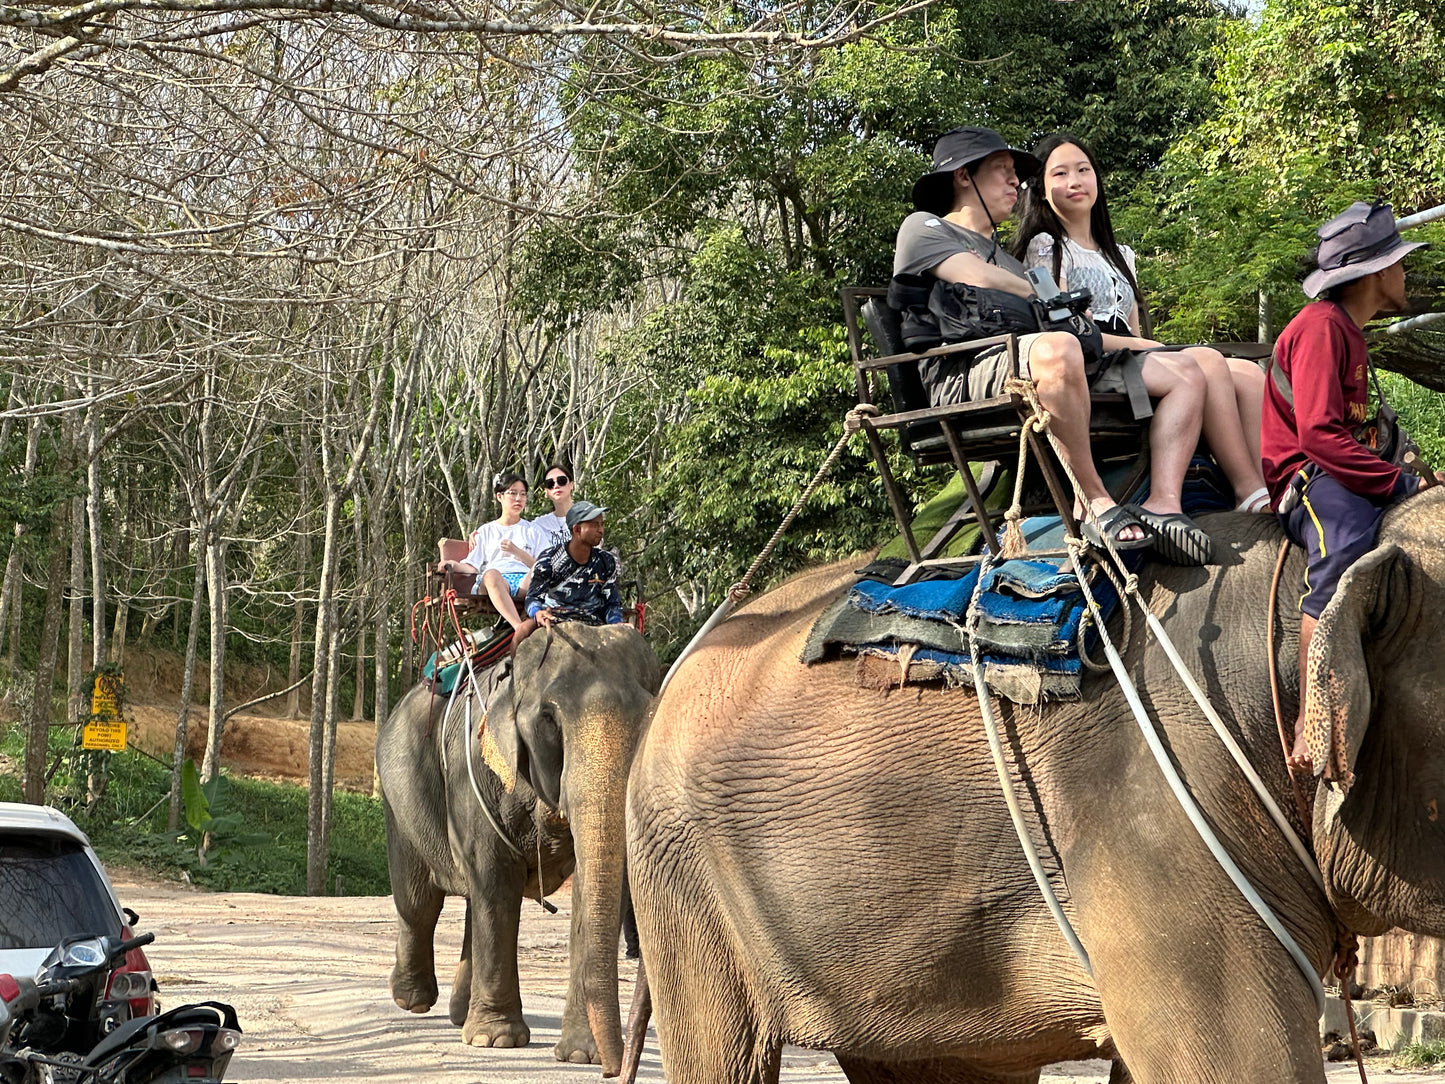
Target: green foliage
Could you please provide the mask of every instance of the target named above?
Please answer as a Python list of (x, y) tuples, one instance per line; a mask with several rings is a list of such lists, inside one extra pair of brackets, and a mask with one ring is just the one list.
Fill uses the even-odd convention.
[[(1273, 301), (1272, 323), (1276, 333), (1305, 300), (1298, 288), (1317, 225), (1356, 199), (1392, 201), (1400, 215), (1445, 202), (1445, 92), (1438, 76), (1445, 47), (1440, 4), (1391, 0), (1322, 4), (1300, 0), (1269, 0), (1258, 18), (1230, 22), (1218, 52), (1217, 111), (1172, 146), (1159, 173), (1136, 192), (1121, 232), (1140, 238), (1143, 276), (1162, 337), (1175, 341), (1254, 337), (1258, 317), (1256, 295), (1262, 289)], [(1411, 257), (1411, 281), (1425, 282), (1445, 269), (1440, 252)]]
[(1445, 1040), (1436, 1040), (1423, 1043), (1411, 1043), (1394, 1052), (1391, 1057), (1391, 1065), (1396, 1068), (1412, 1069), (1427, 1068), (1445, 1068)]
[(1425, 388), (1398, 374), (1381, 371), (1378, 376), (1388, 404), (1399, 414), (1401, 422), (1415, 440), (1426, 463), (1437, 469), (1445, 468), (1445, 398), (1439, 393)]

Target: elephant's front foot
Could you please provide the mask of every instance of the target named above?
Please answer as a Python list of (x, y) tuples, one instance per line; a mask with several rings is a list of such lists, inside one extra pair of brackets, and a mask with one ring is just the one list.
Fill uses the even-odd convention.
[(409, 974), (404, 973), (399, 964), (394, 967), (390, 977), (390, 989), (394, 1002), (402, 1009), (415, 1013), (425, 1013), (434, 1005), (438, 997), (438, 988), (434, 976)]
[(495, 1013), (472, 1013), (463, 1027), (462, 1036), (464, 1042), (473, 1046), (504, 1048), (523, 1047), (530, 1042), (530, 1030), (520, 1015), (513, 1017)]
[(578, 1064), (601, 1064), (601, 1057), (590, 1029), (584, 1021), (579, 1025), (564, 1021), (560, 1039), (554, 1048), (554, 1054), (557, 1061)]

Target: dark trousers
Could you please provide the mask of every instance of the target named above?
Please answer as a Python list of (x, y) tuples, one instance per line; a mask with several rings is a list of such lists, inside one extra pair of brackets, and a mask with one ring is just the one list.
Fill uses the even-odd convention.
[(1348, 489), (1322, 470), (1307, 468), (1290, 484), (1303, 487), (1300, 502), (1279, 520), (1290, 540), (1307, 551), (1307, 564), (1299, 606), (1301, 612), (1317, 619), (1335, 593), (1344, 571), (1376, 545), (1380, 522), (1388, 505), (1382, 506)]

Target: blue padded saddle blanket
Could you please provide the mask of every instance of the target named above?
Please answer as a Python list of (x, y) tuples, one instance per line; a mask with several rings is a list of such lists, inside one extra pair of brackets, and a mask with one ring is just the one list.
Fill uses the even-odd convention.
[[(976, 634), (986, 679), (995, 692), (1021, 703), (1079, 698), (1082, 676), (1080, 641), (1091, 646), (1096, 638), (1076, 576), (1054, 562), (1018, 559), (989, 568), (979, 593), (979, 620)], [(977, 566), (960, 578), (923, 581), (896, 588), (873, 580), (861, 580), (822, 614), (809, 636), (801, 661), (809, 664), (839, 654), (860, 655), (860, 676), (873, 665), (861, 659), (884, 659), (896, 663), (899, 681), (941, 679), (950, 684), (972, 684), (972, 663), (965, 623), (979, 575)], [(1106, 618), (1119, 601), (1111, 582), (1101, 576), (1089, 585)]]

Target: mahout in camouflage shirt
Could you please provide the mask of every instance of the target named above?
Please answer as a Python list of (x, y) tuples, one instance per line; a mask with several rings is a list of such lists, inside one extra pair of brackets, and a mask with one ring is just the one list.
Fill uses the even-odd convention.
[(612, 554), (598, 547), (592, 547), (588, 560), (581, 564), (573, 558), (566, 544), (560, 544), (543, 552), (535, 563), (532, 581), (525, 603), (527, 616), (534, 617), (543, 609), (550, 611), (556, 620), (577, 620), (593, 625), (622, 623), (622, 603), (617, 581), (617, 560)]

